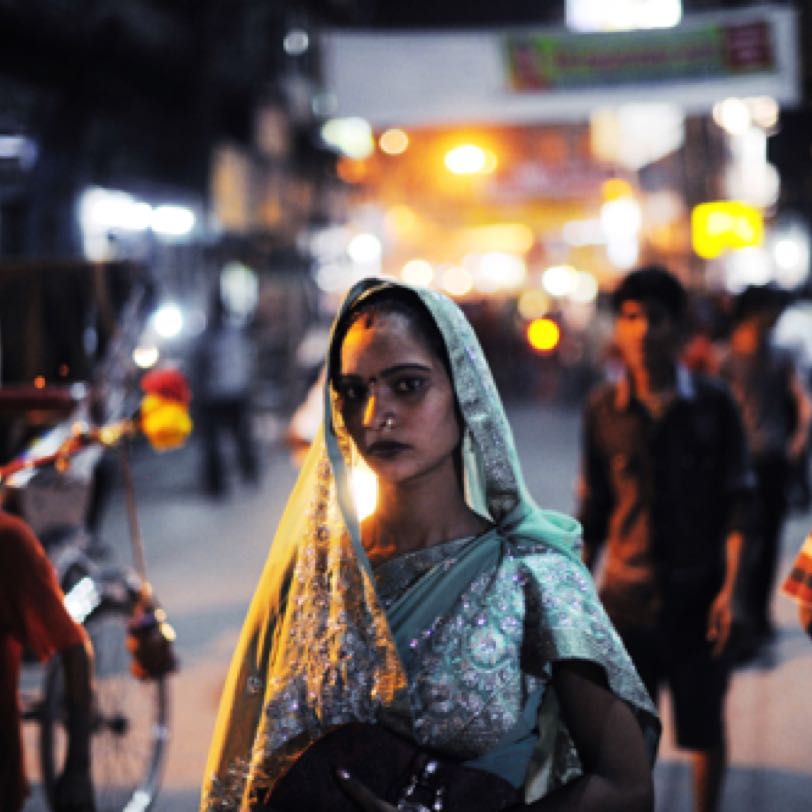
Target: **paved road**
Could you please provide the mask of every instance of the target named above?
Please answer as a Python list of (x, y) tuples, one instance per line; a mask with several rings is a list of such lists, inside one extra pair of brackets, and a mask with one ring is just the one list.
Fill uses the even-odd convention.
[[(182, 669), (174, 679), (174, 732), (163, 788), (155, 812), (192, 812), (195, 807), (219, 692), (235, 640), (295, 472), (285, 453), (269, 447), (264, 479), (259, 487), (245, 490), (236, 482), (232, 496), (216, 503), (205, 499), (197, 492), (196, 447), (165, 455), (143, 454), (137, 458), (136, 477), (150, 576), (177, 630)], [(737, 673), (730, 696), (731, 766), (723, 808), (728, 812), (798, 812), (812, 808), (812, 703), (807, 700), (812, 668), (812, 644), (796, 629), (793, 606), (779, 597), (775, 605), (781, 633), (763, 661)], [(509, 410), (530, 490), (542, 505), (571, 512), (577, 463), (577, 408), (552, 410), (522, 406)], [(690, 765), (671, 746), (667, 708), (664, 709), (665, 735), (656, 772), (657, 812), (690, 812)], [(812, 522), (812, 514), (792, 519), (785, 533), (783, 572)], [(126, 550), (124, 508), (117, 499), (111, 506), (105, 525), (106, 536)], [(24, 812), (41, 811), (41, 803), (34, 797)]]

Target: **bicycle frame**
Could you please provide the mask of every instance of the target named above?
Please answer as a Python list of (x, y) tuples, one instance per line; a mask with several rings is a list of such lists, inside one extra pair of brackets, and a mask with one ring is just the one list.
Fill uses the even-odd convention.
[[(95, 651), (95, 718), (93, 728), (93, 776), (98, 812), (145, 812), (153, 804), (158, 791), (170, 733), (168, 674), (176, 664), (170, 647), (174, 634), (157, 605), (145, 573), (145, 559), (136, 508), (134, 487), (124, 443), (138, 430), (133, 419), (124, 419), (98, 428), (77, 421), (63, 437), (56, 433), (56, 447), (38, 455), (29, 452), (0, 468), (0, 489), (25, 473), (52, 466), (60, 475), (68, 471), (73, 457), (88, 448), (116, 448), (121, 460), (135, 570), (101, 566), (83, 549), (84, 527), (75, 525), (48, 539), (47, 548), (65, 595), (65, 605), (70, 615), (87, 630)], [(46, 664), (39, 702), (24, 696), (23, 721), (36, 721), (40, 730), (40, 759), (43, 784), (50, 803), (54, 803), (54, 788), (61, 769), (66, 747), (63, 681), (59, 662)], [(145, 639), (154, 640), (156, 630), (169, 650), (168, 666), (152, 673), (138, 662), (138, 645)]]

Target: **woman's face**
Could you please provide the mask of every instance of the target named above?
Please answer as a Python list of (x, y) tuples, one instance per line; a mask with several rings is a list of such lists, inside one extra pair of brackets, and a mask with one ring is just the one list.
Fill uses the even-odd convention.
[(383, 482), (402, 484), (435, 474), (453, 474), (453, 453), (460, 440), (460, 427), (457, 419), (453, 389), (444, 365), (404, 315), (395, 314), (374, 314), (370, 324), (364, 316), (350, 327), (341, 346), (341, 369), (337, 381), (339, 404), (345, 424), (362, 457)]

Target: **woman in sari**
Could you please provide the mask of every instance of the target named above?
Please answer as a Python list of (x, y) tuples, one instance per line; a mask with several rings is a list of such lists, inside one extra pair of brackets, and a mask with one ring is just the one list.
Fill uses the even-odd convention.
[[(456, 305), (440, 294), (380, 280), (364, 280), (350, 291), (334, 325), (328, 361), (324, 431), (314, 442), (278, 528), (228, 674), (209, 756), (201, 810), (273, 810), (277, 790), (332, 733), (362, 722), (396, 734), (432, 759), (396, 785), (388, 799), (357, 776), (362, 764), (333, 759), (337, 771), (309, 777), (341, 789), (354, 809), (474, 809), (452, 804), (457, 786), (487, 776), (511, 789), (515, 809), (643, 810), (652, 807), (650, 764), (660, 732), (655, 710), (601, 606), (579, 554), (579, 526), (574, 519), (536, 507), (525, 488), (511, 434), (487, 364), (469, 323)], [(378, 498), (375, 513), (360, 521), (350, 482), (361, 459), (378, 477)], [(465, 768), (445, 773), (437, 763)], [(413, 801), (416, 786), (427, 800)]]

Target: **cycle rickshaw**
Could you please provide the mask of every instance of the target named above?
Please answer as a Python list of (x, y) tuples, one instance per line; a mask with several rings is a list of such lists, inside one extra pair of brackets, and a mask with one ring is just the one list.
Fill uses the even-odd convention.
[[(0, 269), (0, 343), (3, 349), (3, 385), (0, 389), (0, 444), (9, 463), (0, 467), (0, 484), (5, 508), (21, 515), (39, 536), (58, 574), (69, 613), (86, 628), (95, 650), (95, 686), (92, 749), (92, 774), (98, 812), (147, 812), (158, 793), (170, 736), (170, 672), (174, 669), (173, 634), (147, 580), (125, 443), (139, 431), (138, 407), (140, 374), (131, 357), (152, 305), (149, 287), (140, 268), (121, 262), (106, 265)], [(66, 755), (64, 688), (60, 663), (54, 660), (35, 673), (22, 694), (23, 719), (39, 725), (38, 745), (42, 784), (49, 805)], [(98, 470), (104, 456), (119, 455), (134, 557), (133, 567), (107, 563), (97, 552), (103, 548), (89, 519), (99, 492)], [(38, 355), (16, 340), (19, 330), (41, 342)], [(62, 312), (67, 302), (75, 307), (70, 313)]]

